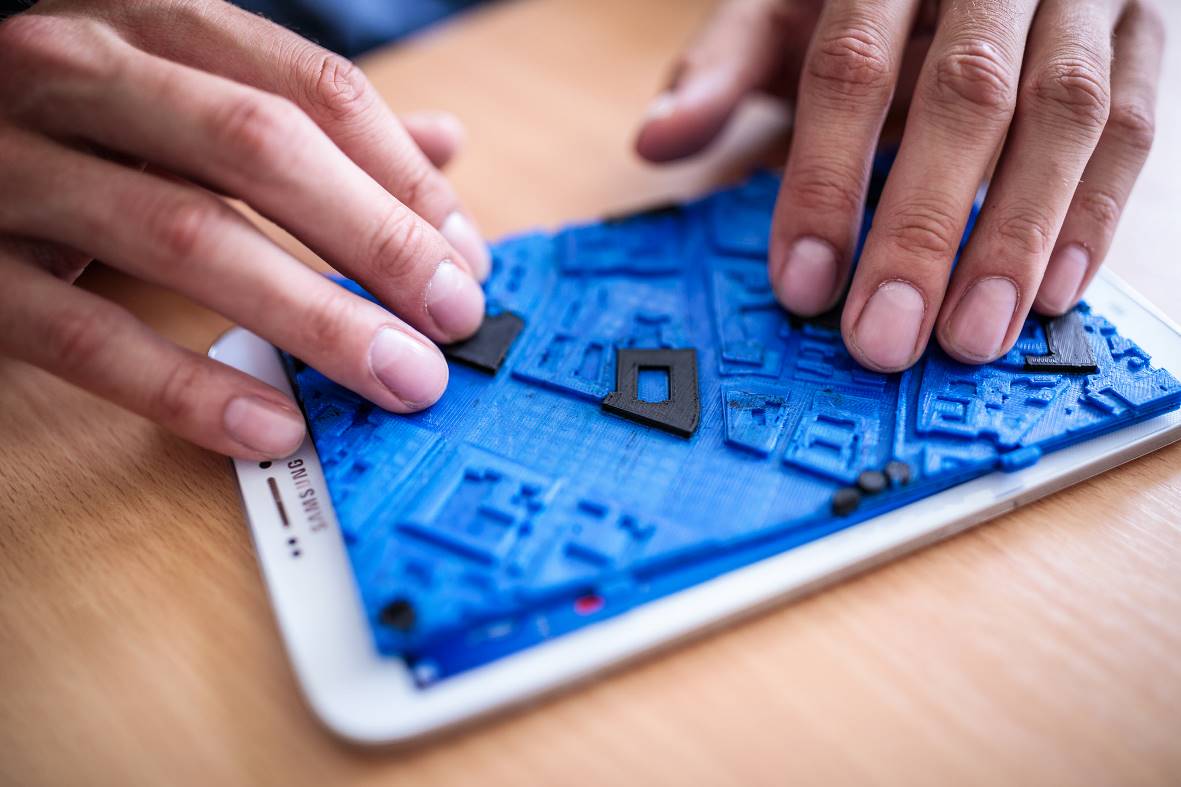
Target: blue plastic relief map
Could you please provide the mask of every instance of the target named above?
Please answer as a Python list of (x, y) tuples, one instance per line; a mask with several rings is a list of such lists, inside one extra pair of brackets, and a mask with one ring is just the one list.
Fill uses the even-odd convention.
[(451, 349), (451, 385), (436, 406), (409, 417), (385, 412), (288, 356), (288, 369), (307, 416), (379, 651), (406, 659), (423, 686), (815, 539), (991, 471), (1029, 466), (1045, 453), (1179, 406), (1181, 385), (1102, 317), (1084, 306), (1049, 323), (1032, 316), (1012, 352), (987, 367), (957, 364), (935, 346), (906, 373), (883, 375), (860, 368), (846, 352), (835, 319), (797, 320), (777, 306), (765, 273), (768, 237), (778, 179), (763, 172), (742, 185), (685, 205), (505, 240), (494, 247), (494, 271), (486, 286), (490, 318), (477, 337)]

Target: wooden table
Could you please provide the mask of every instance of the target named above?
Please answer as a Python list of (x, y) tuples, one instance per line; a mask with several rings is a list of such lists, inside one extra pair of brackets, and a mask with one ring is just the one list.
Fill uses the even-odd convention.
[[(1181, 446), (1167, 449), (897, 563), (532, 708), (413, 751), (378, 755), (351, 750), (322, 731), (302, 704), (274, 625), (228, 463), (21, 364), (0, 363), (0, 784), (482, 784), (857, 782), (949, 783), (1176, 783), (1181, 776)], [(765, 146), (770, 113), (753, 112), (724, 145), (702, 161), (668, 170), (646, 169), (629, 152), (633, 127), (674, 53), (706, 10), (706, 0), (521, 0), (496, 4), (367, 63), (373, 78), (398, 110), (441, 105), (467, 121), (471, 143), (451, 174), (490, 235), (704, 190)], [(1124, 223), (1112, 265), (1181, 320), (1181, 187), (1181, 9), (1169, 0), (1173, 42), (1156, 151)], [(227, 323), (177, 296), (99, 270), (85, 284), (127, 305), (167, 336), (203, 351)]]

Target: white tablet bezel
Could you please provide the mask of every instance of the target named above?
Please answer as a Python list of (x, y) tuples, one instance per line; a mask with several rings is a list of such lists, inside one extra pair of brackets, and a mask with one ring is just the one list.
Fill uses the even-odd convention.
[[(403, 661), (377, 653), (312, 442), (308, 439), (294, 456), (264, 469), (256, 462), (234, 461), (246, 513), (280, 629), (304, 695), (317, 716), (336, 734), (360, 744), (389, 744), (409, 741), (530, 699), (696, 633), (821, 586), (959, 532), (1009, 510), (1181, 439), (1181, 413), (1173, 412), (1051, 454), (1032, 466), (1012, 473), (996, 472), (846, 529), (422, 689), (418, 688)], [(1151, 354), (1155, 365), (1181, 370), (1181, 330), (1111, 272), (1103, 271), (1088, 290), (1087, 301)], [(237, 327), (218, 339), (209, 354), (288, 393), (292, 391), (273, 346)], [(269, 480), (273, 477), (289, 523), (283, 525)]]

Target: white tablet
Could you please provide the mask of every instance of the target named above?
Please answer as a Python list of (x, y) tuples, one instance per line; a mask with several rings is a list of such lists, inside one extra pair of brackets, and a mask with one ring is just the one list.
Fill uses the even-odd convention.
[[(309, 703), (332, 730), (359, 743), (407, 741), (529, 698), (763, 605), (951, 533), (1176, 439), (1181, 398), (1181, 341), (1176, 330), (1106, 273), (1090, 288), (1088, 303), (1050, 321), (1031, 316), (1008, 354), (983, 367), (959, 364), (934, 344), (905, 372), (886, 376), (859, 367), (840, 340), (839, 310), (807, 320), (790, 316), (778, 306), (767, 279), (767, 245), (779, 178), (759, 172), (743, 183), (687, 203), (510, 238), (493, 245), (493, 273), (484, 285), (489, 314), (475, 337), (447, 348), (451, 378), (443, 398), (419, 414), (388, 413), (247, 332), (230, 332), (211, 354), (291, 394), (308, 417), (309, 441), (283, 462), (237, 462), (240, 487), (281, 629)], [(359, 297), (372, 297), (354, 282), (340, 282)], [(883, 181), (888, 153), (874, 164)]]
[[(1169, 412), (1051, 453), (1024, 469), (991, 473), (776, 554), (427, 685), (401, 658), (379, 652), (317, 454), (310, 437), (292, 458), (272, 463), (234, 461), (247, 518), (282, 635), (308, 704), (328, 728), (350, 741), (367, 744), (402, 743), (531, 699), (707, 629), (816, 588), (948, 536), (1168, 444), (1181, 436), (1181, 413)], [(1110, 272), (1102, 272), (1088, 291), (1087, 302), (1151, 355), (1155, 366), (1181, 370), (1181, 335), (1178, 328)], [(245, 330), (233, 329), (210, 350), (210, 355), (292, 395), (292, 386), (279, 354), (272, 346)]]

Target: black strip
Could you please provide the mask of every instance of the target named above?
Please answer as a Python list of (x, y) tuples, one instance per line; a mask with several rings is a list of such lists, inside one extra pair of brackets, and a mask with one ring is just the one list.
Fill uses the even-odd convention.
[(278, 510), (282, 523), (284, 527), (290, 527), (289, 520), (283, 503), (280, 494), (277, 482), (274, 477), (268, 477), (267, 482), (271, 492), (274, 501)]
[(603, 219), (603, 223), (608, 226), (615, 225), (634, 220), (649, 219), (680, 215), (683, 211), (682, 204), (666, 202), (640, 209), (633, 212), (607, 215)]
[(1037, 356), (1025, 355), (1025, 369), (1031, 371), (1092, 374), (1098, 371), (1096, 360), (1086, 334), (1080, 314), (1076, 310), (1043, 323), (1048, 351), (1047, 355)]

